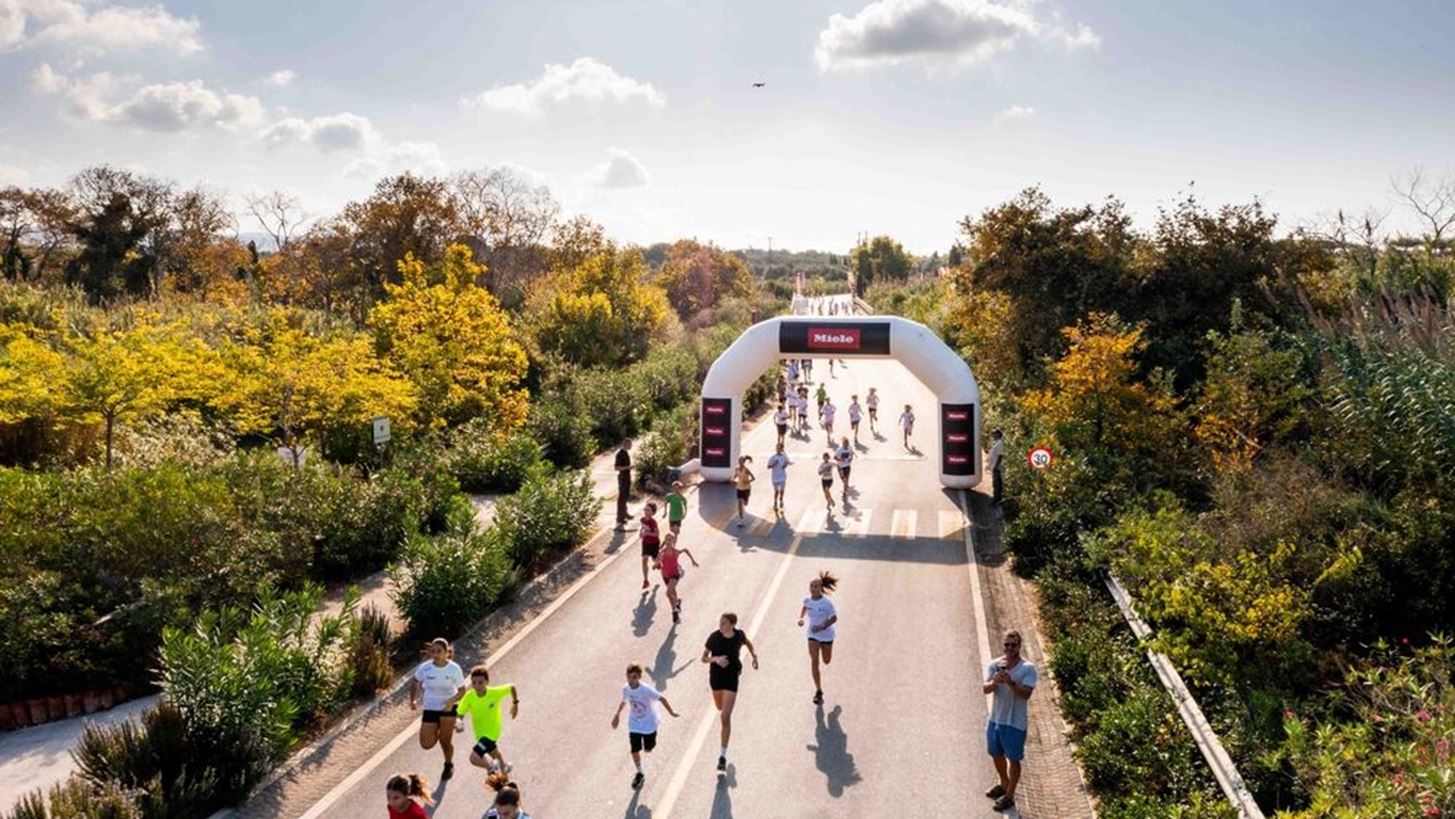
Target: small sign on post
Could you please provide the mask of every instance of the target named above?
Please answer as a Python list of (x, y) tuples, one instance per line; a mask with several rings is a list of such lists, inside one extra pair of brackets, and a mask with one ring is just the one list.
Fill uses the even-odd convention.
[(1051, 450), (1047, 447), (1039, 446), (1030, 450), (1027, 455), (1027, 459), (1028, 465), (1035, 469), (1042, 470), (1048, 467), (1053, 462), (1053, 456)]
[(373, 441), (376, 445), (382, 445), (390, 440), (390, 420), (387, 416), (373, 419), (372, 423)]

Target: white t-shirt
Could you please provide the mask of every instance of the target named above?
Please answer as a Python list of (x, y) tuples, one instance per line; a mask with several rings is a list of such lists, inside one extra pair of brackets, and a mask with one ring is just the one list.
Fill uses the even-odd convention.
[(860, 405), (857, 403), (851, 403), (848, 408), (848, 416), (851, 424), (856, 424), (860, 422), (862, 415), (862, 411)]
[(879, 401), (879, 395), (872, 393), (867, 396), (866, 401), (868, 408), (872, 410), (878, 409)]
[(822, 413), (824, 422), (827, 425), (832, 425), (836, 411), (836, 407), (831, 402), (824, 404)]
[(825, 481), (831, 481), (834, 473), (834, 465), (832, 461), (822, 461), (818, 468), (818, 473), (821, 479)]
[[(1000, 684), (994, 689), (989, 717), (990, 722), (1009, 726), (1024, 731), (1028, 729), (1028, 700), (1015, 695), (1008, 685)], [(1022, 658), (1014, 667), (1009, 670), (1011, 680), (1019, 685), (1034, 688), (1038, 679), (1038, 673), (1034, 664)], [(988, 665), (985, 679), (988, 683), (1005, 663), (1004, 656), (993, 661)]]
[(635, 689), (628, 684), (622, 686), (622, 700), (627, 703), (629, 712), (628, 723), (628, 730), (633, 733), (650, 734), (657, 731), (660, 719), (656, 704), (662, 695), (653, 687), (641, 681)]
[(901, 426), (907, 429), (912, 428), (915, 418), (913, 412), (904, 412), (900, 417), (900, 422)]
[(466, 678), (460, 666), (453, 661), (449, 661), (443, 666), (436, 666), (432, 660), (425, 660), (415, 671), (414, 678), (421, 685), (421, 707), (425, 710), (442, 710), (448, 700), (454, 696), (465, 683)]
[(770, 471), (771, 481), (776, 485), (780, 485), (786, 482), (786, 468), (789, 464), (789, 460), (785, 453), (774, 452), (767, 460), (767, 466)]
[(854, 455), (852, 448), (842, 446), (835, 451), (835, 459), (838, 467), (842, 469), (850, 468)]
[(829, 596), (825, 595), (816, 600), (809, 596), (803, 599), (803, 606), (806, 611), (807, 617), (808, 639), (820, 642), (832, 642), (835, 638), (835, 627), (831, 626), (825, 630), (816, 632), (812, 628), (823, 624), (836, 615), (836, 609)]
[(788, 414), (785, 408), (775, 412), (774, 420), (777, 425), (786, 425), (788, 421)]

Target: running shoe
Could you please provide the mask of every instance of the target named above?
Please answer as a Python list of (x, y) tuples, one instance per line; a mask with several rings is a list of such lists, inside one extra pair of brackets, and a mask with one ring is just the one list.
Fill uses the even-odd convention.
[(680, 624), (681, 621), (680, 616), (680, 612), (675, 609), (672, 613), (672, 622), (675, 624)]
[(988, 798), (992, 799), (996, 799), (1005, 794), (1004, 788), (1002, 785), (997, 783), (986, 791), (984, 795)]
[(634, 790), (638, 790), (644, 785), (645, 777), (641, 771), (635, 772), (635, 774), (631, 782), (631, 788)]
[(816, 691), (816, 692), (813, 698), (813, 703), (817, 705), (821, 705), (824, 703), (824, 699), (822, 691)]
[(642, 589), (645, 589), (644, 590), (649, 588), (649, 582), (645, 579), (642, 584)]
[(727, 765), (727, 761), (725, 756), (719, 756), (717, 764), (717, 770), (720, 772), (725, 772)]
[(444, 764), (440, 779), (442, 781), (449, 780), (452, 776), (454, 767), (452, 762), (446, 762)]
[(513, 766), (508, 763), (502, 767), (503, 772), (508, 775), (513, 771)]
[(1003, 795), (996, 799), (992, 806), (995, 811), (1004, 811), (1014, 807), (1016, 805), (1014, 798), (1008, 795)]

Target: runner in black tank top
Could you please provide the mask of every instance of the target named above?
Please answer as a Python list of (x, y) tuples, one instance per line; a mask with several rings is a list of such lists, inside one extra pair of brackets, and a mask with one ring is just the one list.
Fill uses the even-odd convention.
[(758, 669), (759, 661), (754, 646), (745, 633), (737, 628), (737, 615), (729, 611), (721, 616), (718, 629), (708, 635), (701, 661), (710, 665), (709, 680), (715, 706), (720, 711), (721, 734), (721, 747), (717, 767), (720, 772), (726, 770), (726, 756), (731, 734), (731, 717), (735, 704), (739, 680), (743, 666), (740, 656), (741, 649), (746, 647), (751, 656), (754, 670)]

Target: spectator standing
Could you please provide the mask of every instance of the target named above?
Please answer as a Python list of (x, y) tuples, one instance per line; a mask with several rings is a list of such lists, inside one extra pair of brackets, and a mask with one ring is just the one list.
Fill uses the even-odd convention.
[(1002, 467), (1004, 459), (1003, 431), (997, 428), (991, 432), (992, 444), (989, 453), (989, 461), (992, 477), (992, 496), (994, 504), (1000, 504), (1002, 500), (1003, 486)]
[(983, 692), (993, 696), (987, 727), (987, 753), (991, 755), (1000, 781), (985, 792), (986, 797), (995, 800), (993, 807), (1000, 812), (1015, 806), (1015, 794), (1020, 778), (1028, 725), (1028, 702), (1037, 683), (1037, 671), (1035, 665), (1021, 657), (1022, 638), (1017, 630), (1006, 631), (1003, 641), (1004, 654), (991, 662), (987, 669)]
[(632, 463), (630, 452), (632, 445), (632, 440), (628, 438), (623, 440), (620, 447), (615, 456), (615, 467), (618, 479), (617, 517), (617, 530), (624, 530), (629, 518), (627, 507), (631, 485), (631, 469)]

